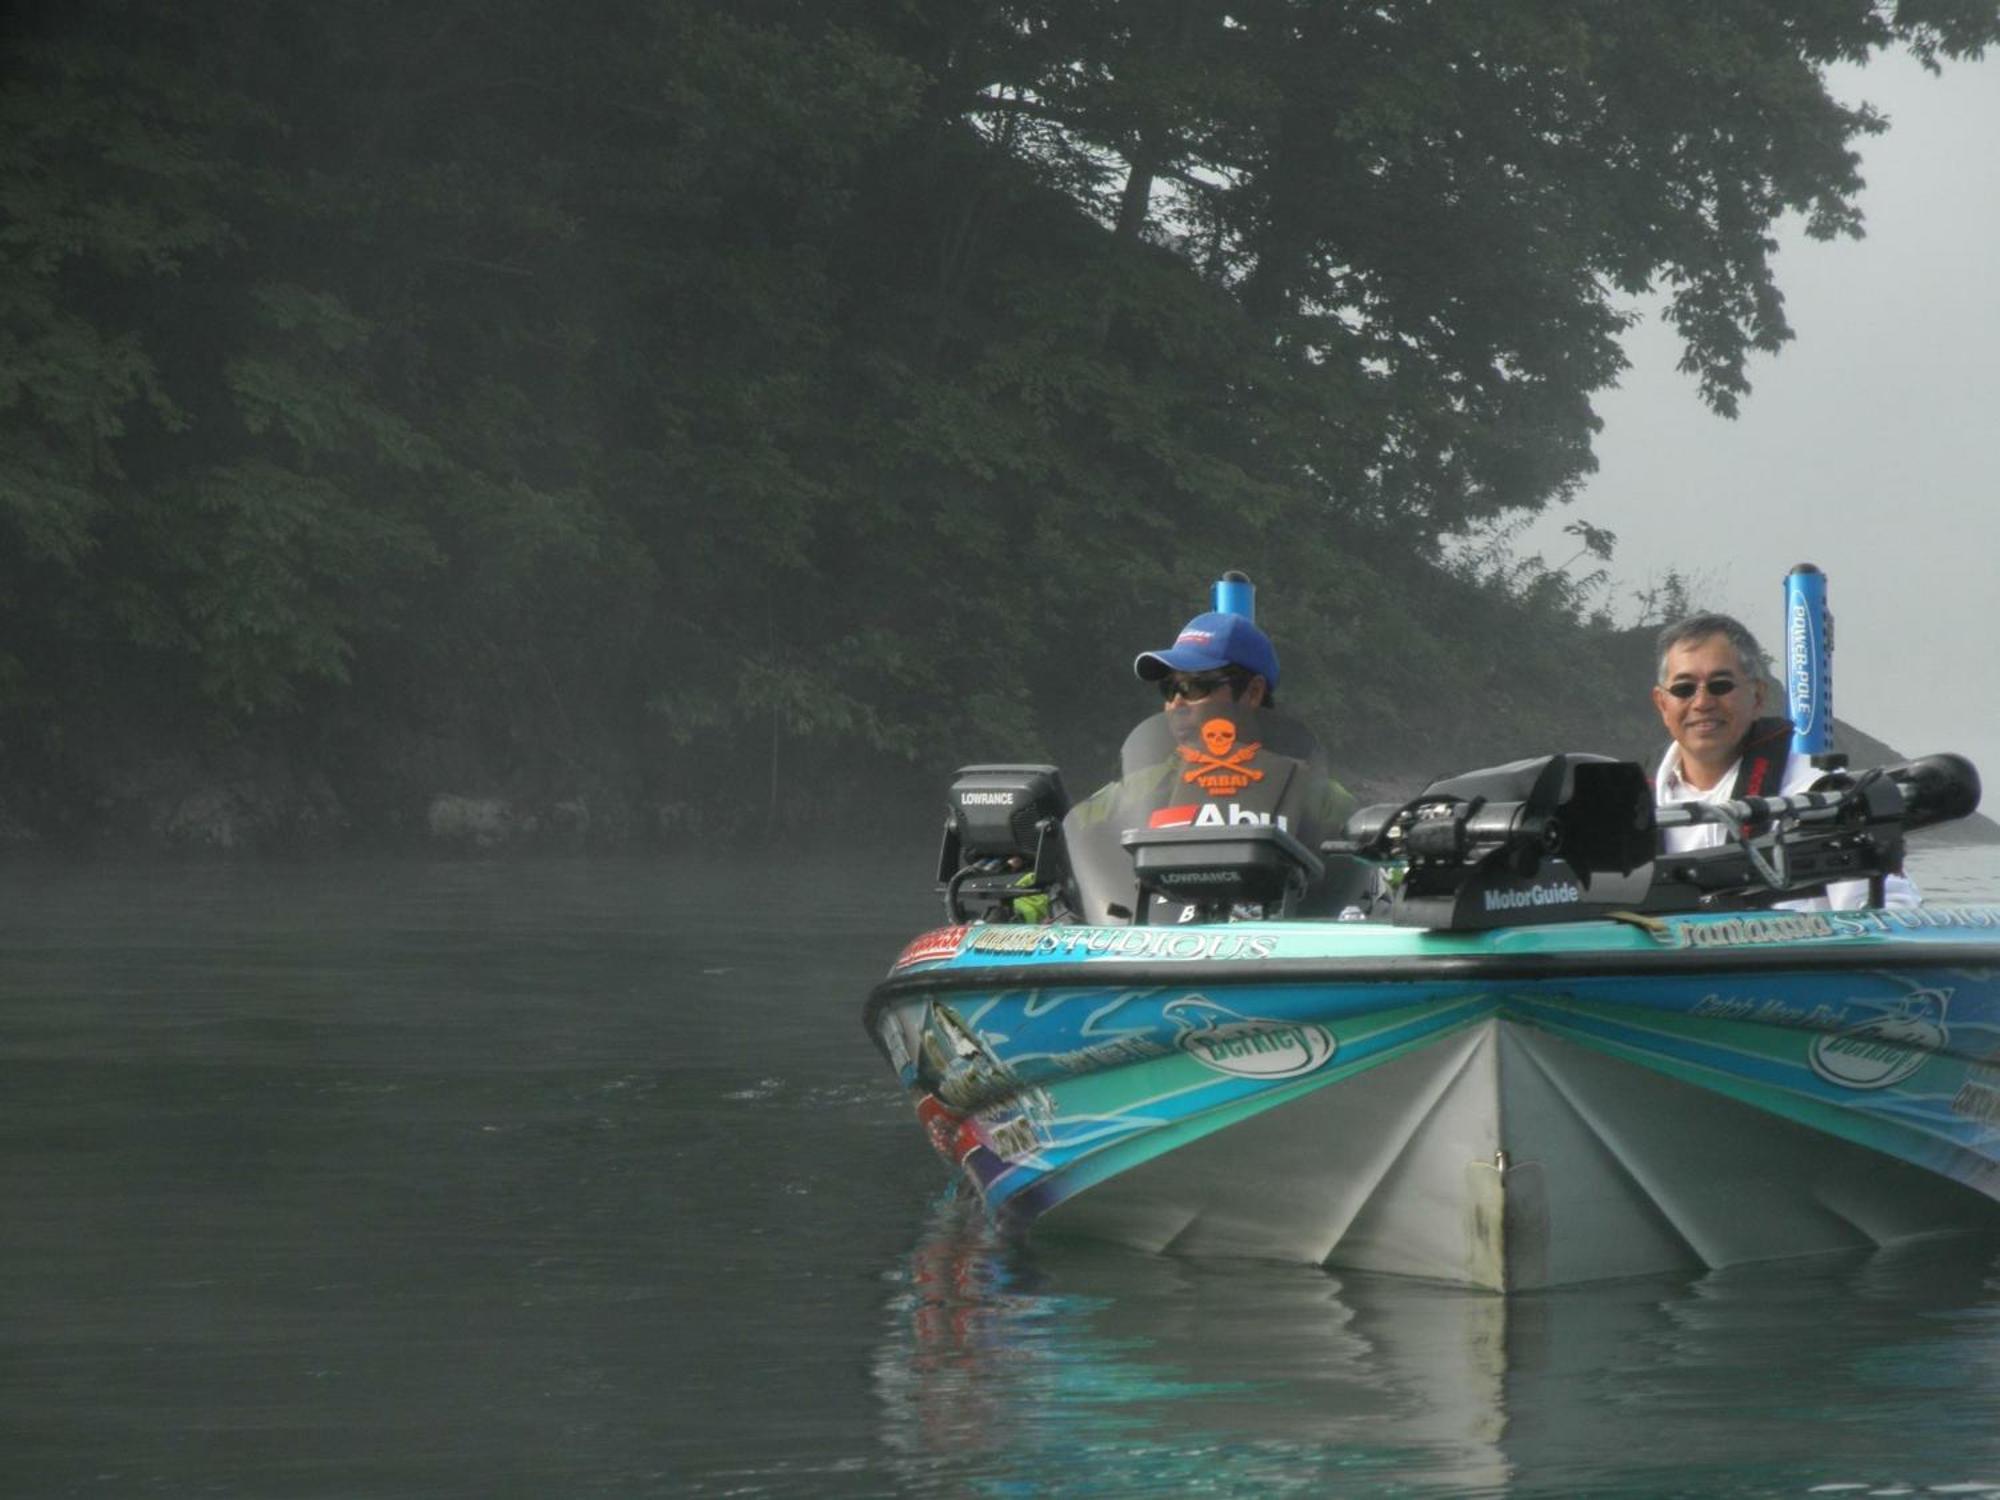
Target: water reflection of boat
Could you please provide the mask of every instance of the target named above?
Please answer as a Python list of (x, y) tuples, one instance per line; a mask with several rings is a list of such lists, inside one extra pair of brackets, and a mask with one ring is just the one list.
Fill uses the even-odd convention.
[(1073, 1244), (1030, 1252), (994, 1233), (976, 1203), (940, 1203), (898, 1277), (872, 1372), (902, 1493), (1156, 1493), (1198, 1485), (1202, 1493), (1593, 1494), (1736, 1493), (1748, 1471), (1758, 1493), (1799, 1493), (1816, 1483), (1908, 1481), (1969, 1486), (2000, 1477), (2000, 1411), (1992, 1391), (2000, 1365), (2000, 1290), (1991, 1247), (1959, 1239), (1686, 1277), (1654, 1277), (1505, 1300), (1430, 1282), (1271, 1263), (1196, 1261)]
[[(1239, 721), (1185, 749), (1194, 769), (1178, 773), (1172, 716), (1156, 713), (1134, 734), (1118, 793), (1067, 811), (1052, 772), (986, 767), (957, 787), (945, 861), (956, 922), (913, 941), (868, 1004), (866, 1024), (913, 1098), (933, 1141), (1005, 1224), (1190, 1254), (1262, 1257), (1412, 1275), (1510, 1291), (1885, 1245), (1943, 1231), (2000, 1227), (2000, 906), (1822, 912), (1713, 909), (1714, 896), (1766, 898), (1895, 867), (1907, 830), (1976, 804), (1977, 776), (1954, 757), (1916, 763), (1802, 798), (1755, 799), (1688, 814), (1732, 820), (1731, 842), (1693, 855), (1657, 856), (1652, 798), (1636, 766), (1561, 755), (1440, 782), (1410, 804), (1364, 814), (1340, 842), (1304, 844), (1318, 752), (1300, 727), (1229, 709)], [(1086, 920), (1053, 926), (1002, 922), (1024, 881), (1059, 892)], [(1259, 782), (1245, 750), (1283, 749), (1282, 766)], [(1215, 764), (1226, 812), (1189, 775)]]
[(1023, 1252), (997, 1235), (973, 1201), (940, 1204), (890, 1306), (888, 1332), (874, 1365), (889, 1443), (913, 1476), (1017, 1477), (1036, 1493), (1152, 1493), (1200, 1479), (1211, 1493), (1238, 1493), (1268, 1480), (1272, 1492), (1300, 1492), (1301, 1464), (1331, 1454), (1348, 1477), (1394, 1474), (1406, 1482), (1481, 1488), (1506, 1477), (1497, 1447), (1502, 1409), (1504, 1302), (1434, 1285), (1403, 1282), (1393, 1330), (1400, 1354), (1362, 1323), (1343, 1284), (1312, 1267), (1203, 1265), (1106, 1247), (1065, 1246), (1051, 1262)]

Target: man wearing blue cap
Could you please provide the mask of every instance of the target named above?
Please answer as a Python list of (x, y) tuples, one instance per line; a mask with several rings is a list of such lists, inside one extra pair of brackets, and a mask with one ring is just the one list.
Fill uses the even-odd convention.
[[(1138, 655), (1133, 666), (1137, 677), (1160, 688), (1170, 736), (1180, 747), (1166, 764), (1134, 777), (1128, 761), (1125, 791), (1165, 794), (1167, 805), (1148, 809), (1152, 826), (1177, 826), (1181, 823), (1261, 821), (1286, 826), (1309, 840), (1333, 832), (1356, 804), (1351, 794), (1327, 773), (1318, 745), (1306, 727), (1275, 711), (1280, 662), (1272, 642), (1248, 615), (1223, 611), (1200, 614), (1186, 623), (1171, 647)], [(1154, 734), (1150, 742), (1157, 747), (1168, 737)]]
[[(1285, 828), (1312, 849), (1354, 809), (1355, 798), (1327, 773), (1317, 745), (1306, 727), (1273, 713), (1280, 665), (1271, 640), (1246, 614), (1220, 611), (1198, 615), (1185, 624), (1171, 647), (1138, 655), (1133, 668), (1140, 679), (1157, 685), (1164, 700), (1165, 720), (1150, 715), (1125, 743), (1124, 775), (1075, 807), (1065, 828), (1073, 840), (1072, 853), (1116, 872), (1129, 868), (1129, 858), (1114, 838), (1119, 828), (1145, 826), (1160, 828), (1257, 823)], [(1027, 921), (1050, 919), (1045, 897), (1039, 907), (1017, 901), (1017, 916)], [(1103, 844), (1094, 858), (1082, 846), (1084, 841)]]
[(1176, 702), (1198, 703), (1227, 685), (1233, 701), (1247, 708), (1274, 707), (1279, 670), (1278, 657), (1269, 638), (1251, 619), (1239, 614), (1211, 612), (1196, 616), (1185, 625), (1172, 646), (1165, 650), (1142, 653), (1135, 660), (1135, 671), (1139, 679), (1158, 683), (1170, 710)]

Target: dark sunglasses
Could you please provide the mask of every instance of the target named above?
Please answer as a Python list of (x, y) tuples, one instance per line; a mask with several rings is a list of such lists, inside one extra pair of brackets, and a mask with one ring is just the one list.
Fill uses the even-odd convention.
[(1703, 683), (1685, 679), (1666, 685), (1664, 690), (1670, 695), (1680, 700), (1689, 700), (1705, 688), (1710, 696), (1718, 698), (1727, 696), (1739, 686), (1735, 678), (1727, 676), (1712, 676)]
[(1215, 672), (1185, 677), (1167, 677), (1159, 680), (1158, 685), (1164, 701), (1171, 702), (1177, 698), (1184, 698), (1189, 701), (1200, 701), (1212, 695), (1218, 688), (1241, 681), (1240, 675), (1232, 672)]

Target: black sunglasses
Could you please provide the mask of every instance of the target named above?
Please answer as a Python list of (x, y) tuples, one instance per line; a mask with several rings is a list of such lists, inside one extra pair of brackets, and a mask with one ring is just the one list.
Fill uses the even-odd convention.
[(1708, 678), (1705, 683), (1684, 679), (1665, 686), (1664, 690), (1676, 699), (1689, 700), (1704, 688), (1710, 696), (1719, 698), (1727, 696), (1735, 690), (1739, 683), (1732, 677), (1719, 675)]
[(1164, 701), (1171, 702), (1178, 697), (1191, 701), (1202, 701), (1226, 684), (1237, 684), (1243, 680), (1241, 674), (1225, 671), (1183, 677), (1167, 677), (1159, 679), (1158, 685)]

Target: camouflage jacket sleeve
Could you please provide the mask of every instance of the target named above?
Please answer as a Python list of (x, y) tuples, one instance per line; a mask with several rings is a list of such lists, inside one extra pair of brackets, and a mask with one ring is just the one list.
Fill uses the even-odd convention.
[(1329, 774), (1315, 790), (1314, 813), (1319, 825), (1319, 837), (1328, 838), (1338, 833), (1348, 818), (1358, 807), (1358, 799), (1336, 779)]

